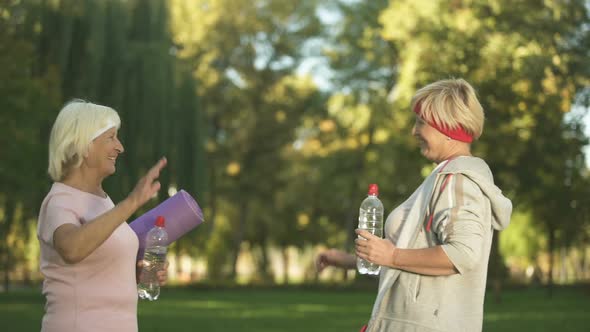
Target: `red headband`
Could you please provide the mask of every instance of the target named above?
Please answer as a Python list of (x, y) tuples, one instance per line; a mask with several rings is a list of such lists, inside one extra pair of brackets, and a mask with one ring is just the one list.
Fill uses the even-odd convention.
[[(470, 143), (473, 141), (473, 136), (467, 133), (462, 126), (459, 126), (455, 129), (450, 129), (443, 125), (441, 126), (433, 122), (427, 122), (429, 125), (448, 137), (455, 140), (463, 142)], [(416, 114), (426, 121), (422, 116), (420, 106), (420, 102), (417, 102), (413, 110)]]

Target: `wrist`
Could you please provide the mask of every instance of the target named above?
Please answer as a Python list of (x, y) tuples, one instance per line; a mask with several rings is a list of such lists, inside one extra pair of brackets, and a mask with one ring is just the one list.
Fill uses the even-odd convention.
[(394, 268), (399, 268), (398, 263), (399, 249), (400, 248), (394, 247), (392, 251), (391, 258), (391, 267)]
[(128, 196), (128, 197), (121, 201), (120, 206), (122, 207), (126, 214), (131, 215), (136, 211), (139, 207), (135, 199), (132, 198)]

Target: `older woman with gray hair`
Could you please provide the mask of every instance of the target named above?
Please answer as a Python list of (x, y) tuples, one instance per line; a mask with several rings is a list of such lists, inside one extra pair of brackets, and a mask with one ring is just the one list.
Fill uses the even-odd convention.
[[(410, 332), (424, 331), (471, 332), (482, 330), (484, 300), (488, 263), (494, 229), (502, 230), (510, 223), (512, 204), (495, 184), (492, 173), (485, 161), (471, 155), (471, 143), (483, 133), (484, 112), (471, 85), (462, 79), (450, 79), (435, 82), (418, 90), (412, 101), (411, 107), (416, 117), (413, 134), (419, 143), (422, 155), (438, 165), (409, 198), (390, 213), (385, 223), (383, 239), (363, 230), (356, 231), (360, 238), (356, 240), (356, 256), (381, 266), (378, 292), (370, 321), (363, 329), (369, 332), (401, 331)], [(357, 257), (341, 251), (333, 249), (319, 254), (316, 263), (320, 271), (328, 265), (354, 269)]]
[[(37, 233), (41, 248), (40, 269), (44, 276), (43, 293), (46, 298), (45, 312), (42, 323), (42, 331), (137, 331), (137, 310), (136, 257), (138, 249), (138, 238), (125, 221), (140, 207), (156, 194), (160, 188), (157, 178), (167, 162), (165, 157), (158, 161), (137, 184), (131, 193), (122, 201), (115, 205), (102, 187), (103, 180), (115, 172), (117, 159), (124, 149), (116, 134), (120, 126), (120, 119), (116, 111), (108, 107), (76, 100), (65, 105), (58, 115), (51, 132), (49, 143), (49, 173), (54, 182), (40, 209)], [(167, 278), (166, 271), (160, 271), (160, 283), (164, 283)]]

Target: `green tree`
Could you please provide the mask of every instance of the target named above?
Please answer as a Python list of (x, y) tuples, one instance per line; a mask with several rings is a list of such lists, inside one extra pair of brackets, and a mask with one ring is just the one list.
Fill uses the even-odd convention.
[[(296, 2), (272, 1), (240, 2), (219, 0), (194, 2), (177, 0), (172, 2), (173, 31), (180, 56), (193, 66), (194, 75), (201, 83), (197, 89), (207, 117), (208, 135), (206, 144), (209, 164), (208, 225), (211, 236), (216, 237), (217, 222), (221, 213), (230, 216), (231, 232), (225, 232), (225, 241), (231, 242), (231, 253), (228, 257), (230, 276), (235, 277), (237, 260), (243, 240), (250, 240), (253, 245), (261, 245), (262, 261), (266, 265), (266, 240), (273, 236), (266, 224), (277, 216), (265, 206), (272, 203), (274, 194), (284, 186), (277, 171), (286, 164), (281, 152), (293, 139), (299, 119), (305, 110), (310, 88), (298, 83), (306, 81), (291, 76), (302, 60), (301, 46), (309, 36), (315, 34), (319, 26), (314, 11), (316, 1)], [(213, 245), (221, 241), (209, 241), (208, 253), (219, 252)], [(224, 201), (234, 208), (217, 212)]]
[(2, 211), (0, 222), (0, 262), (4, 277), (4, 288), (8, 289), (10, 285), (9, 273), (25, 256), (25, 247), (15, 245), (16, 239), (29, 239), (29, 226), (36, 215), (42, 198), (39, 188), (45, 188), (46, 169), (38, 165), (46, 165), (47, 155), (47, 147), (42, 143), (47, 132), (50, 110), (58, 105), (60, 94), (56, 87), (60, 81), (58, 73), (52, 68), (48, 68), (43, 75), (36, 75), (34, 70), (35, 56), (33, 43), (24, 37), (28, 34), (23, 23), (26, 17), (23, 13), (27, 8), (24, 4), (15, 3), (0, 7), (0, 83), (0, 124), (3, 129), (0, 135), (2, 161), (0, 165), (0, 211)]
[[(85, 0), (34, 1), (12, 2), (0, 8), (2, 23), (0, 61), (6, 65), (0, 72), (3, 82), (11, 82), (0, 87), (5, 113), (0, 120), (10, 128), (2, 137), (2, 144), (10, 148), (1, 171), (3, 182), (2, 194), (6, 215), (3, 222), (6, 228), (15, 208), (23, 203), (24, 221), (33, 220), (42, 198), (49, 181), (46, 175), (47, 141), (49, 130), (61, 104), (73, 98), (81, 98), (116, 108), (122, 120), (121, 137), (126, 149), (117, 174), (105, 182), (107, 190), (116, 202), (129, 192), (141, 174), (161, 156), (167, 155), (171, 166), (161, 175), (162, 189), (158, 201), (168, 198), (168, 188), (172, 186), (189, 189), (193, 194), (204, 191), (203, 174), (205, 170), (200, 123), (199, 103), (195, 95), (196, 82), (176, 56), (176, 49), (169, 34), (169, 15), (167, 3), (160, 1), (107, 1)], [(17, 144), (4, 144), (17, 138)]]

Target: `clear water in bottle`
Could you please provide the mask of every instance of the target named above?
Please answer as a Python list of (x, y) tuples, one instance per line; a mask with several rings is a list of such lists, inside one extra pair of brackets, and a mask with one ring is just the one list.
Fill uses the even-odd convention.
[[(359, 219), (358, 228), (365, 230), (379, 237), (383, 237), (383, 212), (384, 210), (382, 202), (378, 199), (378, 188), (377, 184), (371, 184), (369, 187), (368, 196), (362, 203), (359, 210)], [(381, 267), (377, 264), (371, 263), (361, 258), (357, 258), (357, 269), (360, 274), (364, 274), (375, 275), (379, 274)]]
[(159, 246), (146, 249), (144, 256), (142, 272), (140, 274), (140, 278), (138, 286), (138, 294), (141, 299), (145, 299), (153, 301), (158, 299), (160, 293), (160, 289), (157, 272), (163, 270), (165, 265), (167, 248), (162, 246)]
[(164, 270), (166, 259), (168, 235), (165, 229), (165, 219), (159, 215), (156, 220), (155, 225), (146, 235), (146, 246), (143, 261), (142, 269), (139, 276), (138, 295), (142, 299), (146, 299), (152, 301), (157, 300), (160, 294), (160, 290), (159, 279), (157, 273), (160, 271)]

